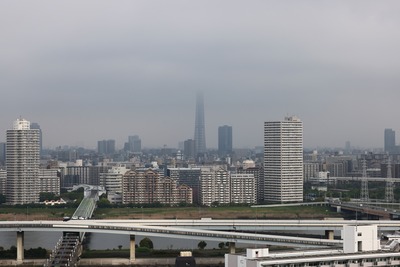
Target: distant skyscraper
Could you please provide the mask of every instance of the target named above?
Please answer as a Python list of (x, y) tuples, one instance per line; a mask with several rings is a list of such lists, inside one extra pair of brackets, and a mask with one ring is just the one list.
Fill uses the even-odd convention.
[(195, 141), (193, 139), (189, 139), (184, 141), (184, 158), (187, 160), (194, 160), (196, 157), (196, 148)]
[(125, 143), (124, 149), (127, 151), (134, 152), (141, 152), (141, 140), (138, 135), (133, 135), (135, 136), (128, 136), (128, 141), (129, 142)]
[(11, 204), (23, 204), (39, 202), (40, 184), (39, 176), (40, 152), (40, 131), (37, 129), (31, 129), (29, 121), (22, 119), (17, 119), (14, 123), (12, 130), (7, 130), (6, 135), (6, 168), (7, 172), (6, 189), (6, 194), (7, 202)]
[(286, 117), (284, 121), (264, 122), (264, 155), (265, 201), (272, 202), (299, 202), (303, 201), (303, 123), (296, 117)]
[(391, 129), (385, 129), (384, 132), (384, 151), (388, 153), (392, 153), (395, 152), (396, 148), (395, 141), (395, 131)]
[(218, 151), (221, 156), (225, 156), (232, 153), (232, 128), (231, 126), (223, 125), (225, 126), (220, 126), (218, 129)]
[(345, 144), (345, 149), (347, 154), (349, 154), (351, 151), (351, 145), (350, 141), (346, 141)]
[(133, 152), (141, 152), (141, 140), (138, 135), (136, 135), (132, 137), (128, 137), (132, 139), (129, 139), (129, 142), (133, 144), (132, 145)]
[(111, 140), (104, 140), (98, 141), (98, 153), (101, 154), (107, 155), (111, 154), (115, 152), (115, 140), (109, 139)]
[(200, 154), (204, 154), (206, 151), (206, 146), (205, 129), (204, 108), (204, 102), (203, 95), (202, 93), (198, 93), (196, 100), (196, 106), (195, 125), (195, 129), (194, 138), (196, 146), (196, 153)]

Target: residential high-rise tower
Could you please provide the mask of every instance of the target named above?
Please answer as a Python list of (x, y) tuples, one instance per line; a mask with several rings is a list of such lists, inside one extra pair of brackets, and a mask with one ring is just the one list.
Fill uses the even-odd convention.
[(299, 118), (294, 117), (286, 117), (284, 121), (264, 122), (264, 171), (265, 187), (264, 191), (265, 201), (282, 203), (287, 202), (299, 202), (303, 201), (303, 125)]
[(206, 151), (206, 146), (205, 129), (204, 108), (204, 102), (203, 95), (202, 93), (198, 93), (196, 99), (196, 105), (195, 126), (195, 130), (194, 137), (196, 148), (196, 153), (199, 154), (204, 154)]
[(42, 141), (43, 141), (42, 138), (42, 131), (39, 124), (34, 122), (33, 121), (30, 125), (30, 129), (38, 129), (39, 131), (39, 143), (40, 151), (40, 155), (42, 155), (43, 146)]
[(26, 204), (39, 202), (40, 185), (39, 176), (40, 154), (40, 131), (37, 129), (31, 129), (29, 121), (22, 119), (17, 119), (13, 125), (13, 129), (6, 132), (6, 168), (7, 172), (6, 187), (6, 198), (8, 203), (13, 204)]

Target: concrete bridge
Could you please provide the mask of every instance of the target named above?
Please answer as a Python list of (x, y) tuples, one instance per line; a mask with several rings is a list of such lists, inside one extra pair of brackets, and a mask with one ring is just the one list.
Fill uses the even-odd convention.
[[(11, 231), (17, 233), (17, 258), (18, 262), (22, 262), (23, 258), (23, 246), (24, 232), (29, 231), (35, 231), (46, 232), (50, 231), (65, 232), (82, 232), (107, 233), (125, 235), (130, 239), (130, 258), (131, 262), (135, 261), (135, 235), (151, 236), (187, 239), (206, 240), (210, 240), (222, 242), (229, 242), (231, 252), (235, 251), (235, 244), (238, 242), (242, 243), (285, 246), (290, 247), (338, 247), (342, 246), (342, 240), (334, 240), (333, 234), (335, 230), (342, 230), (344, 225), (368, 225), (373, 224), (377, 225), (380, 231), (391, 231), (400, 229), (400, 221), (387, 220), (383, 221), (331, 220), (214, 220), (209, 218), (198, 220), (71, 220), (66, 222), (58, 221), (6, 221), (0, 222), (0, 231)], [(288, 236), (284, 235), (258, 234), (258, 232), (269, 231), (277, 231), (282, 232), (299, 230), (314, 232), (318, 230), (323, 230), (326, 234), (324, 238), (311, 238)]]
[[(24, 232), (29, 231), (36, 231), (45, 232), (50, 231), (65, 232), (69, 233), (74, 232), (84, 232), (103, 233), (120, 234), (129, 236), (130, 242), (130, 258), (131, 262), (135, 261), (135, 236), (137, 235), (187, 239), (208, 240), (223, 242), (229, 242), (230, 246), (230, 252), (234, 252), (236, 242), (242, 243), (283, 246), (292, 247), (338, 247), (342, 246), (342, 240), (333, 240), (333, 229), (328, 233), (327, 238), (310, 238), (279, 235), (271, 235), (243, 232), (239, 232), (237, 228), (233, 228), (235, 224), (240, 225), (249, 229), (257, 225), (253, 221), (247, 222), (243, 221), (227, 220), (220, 221), (218, 220), (147, 220), (143, 221), (131, 220), (71, 220), (66, 222), (56, 221), (10, 221), (0, 222), (0, 231), (11, 231), (17, 233), (17, 262), (23, 262), (23, 248)], [(280, 225), (284, 229), (290, 225), (300, 224), (299, 222), (287, 222)], [(278, 225), (275, 221), (275, 228), (278, 229)], [(221, 229), (219, 230), (212, 230), (213, 227)]]

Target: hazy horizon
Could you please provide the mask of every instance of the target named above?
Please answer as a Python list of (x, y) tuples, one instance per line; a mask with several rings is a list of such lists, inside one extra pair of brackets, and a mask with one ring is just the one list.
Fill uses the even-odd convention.
[(74, 1), (21, 1), (5, 0), (0, 2), (0, 81), (1, 93), (0, 142), (5, 142), (5, 133), (17, 118), (22, 117), (41, 126), (44, 147), (53, 147), (65, 145), (95, 148), (98, 140), (115, 139), (118, 147), (122, 147), (130, 135), (139, 135), (144, 147), (177, 147), (179, 142), (194, 138), (195, 101), (196, 91), (203, 91), (204, 97), (207, 148), (217, 148), (218, 126), (229, 125), (233, 127), (233, 147), (238, 148), (250, 148), (263, 145), (263, 121), (282, 120), (288, 115), (297, 115), (304, 123), (304, 147), (344, 147), (347, 140), (354, 147), (383, 148), (384, 128), (391, 128), (400, 133), (400, 125), (397, 121), (400, 77), (400, 33), (399, 1), (310, 1), (235, 1), (177, 1), (106, 1), (100, 0)]

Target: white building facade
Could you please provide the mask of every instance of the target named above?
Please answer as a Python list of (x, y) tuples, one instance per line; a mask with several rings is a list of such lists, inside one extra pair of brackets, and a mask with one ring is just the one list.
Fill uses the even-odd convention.
[(242, 203), (253, 204), (257, 203), (256, 180), (254, 176), (254, 174), (231, 174), (231, 202), (234, 203)]
[(223, 204), (229, 204), (231, 200), (231, 188), (230, 177), (229, 172), (224, 169), (220, 168), (216, 169), (212, 168), (201, 168), (200, 185), (200, 203), (203, 205), (210, 206), (214, 203)]
[(107, 192), (110, 192), (122, 194), (122, 185), (123, 175), (130, 170), (125, 166), (127, 165), (121, 165), (119, 166), (115, 166), (110, 169), (109, 169), (107, 173), (100, 173), (99, 177), (101, 186), (104, 186)]
[(282, 121), (273, 121), (264, 123), (264, 182), (265, 180), (264, 193), (265, 201), (278, 203), (295, 202), (303, 202), (303, 123), (296, 117), (291, 117), (287, 117)]
[(273, 252), (266, 248), (247, 249), (246, 254), (225, 254), (225, 267), (265, 267), (269, 266), (274, 267), (278, 266), (297, 267), (315, 266), (326, 267), (345, 267), (378, 266), (400, 266), (400, 254), (396, 250), (389, 251), (381, 250), (377, 228), (377, 225), (345, 225), (342, 232), (343, 248), (318, 249), (310, 249), (302, 250), (298, 249), (290, 251), (281, 251)]

